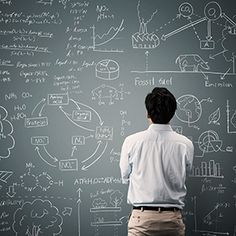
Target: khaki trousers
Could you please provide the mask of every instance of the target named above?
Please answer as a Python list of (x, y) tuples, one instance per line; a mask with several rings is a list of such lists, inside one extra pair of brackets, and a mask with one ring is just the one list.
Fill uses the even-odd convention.
[(184, 236), (185, 234), (185, 226), (183, 222), (182, 217), (181, 211), (162, 211), (144, 210), (144, 211), (133, 209), (128, 223), (128, 236)]

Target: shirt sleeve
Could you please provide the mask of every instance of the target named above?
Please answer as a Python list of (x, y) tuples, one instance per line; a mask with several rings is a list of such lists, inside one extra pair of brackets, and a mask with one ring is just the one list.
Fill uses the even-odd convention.
[(187, 153), (186, 168), (187, 174), (190, 174), (192, 169), (193, 162), (194, 152), (194, 147), (192, 142), (190, 141), (189, 145), (187, 147)]
[(131, 164), (129, 162), (129, 157), (130, 155), (128, 149), (128, 141), (126, 138), (122, 146), (121, 153), (120, 162), (119, 164), (121, 173), (122, 183), (127, 184), (129, 182), (129, 178), (132, 168), (131, 169)]

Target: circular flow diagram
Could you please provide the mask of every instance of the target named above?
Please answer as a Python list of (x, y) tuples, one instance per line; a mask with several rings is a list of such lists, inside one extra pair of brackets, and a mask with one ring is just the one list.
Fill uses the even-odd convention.
[(49, 121), (48, 116), (42, 114), (44, 110), (45, 106), (52, 109), (57, 108), (67, 119), (70, 123), (89, 134), (87, 135), (77, 135), (71, 136), (70, 141), (71, 149), (70, 158), (64, 158), (59, 160), (57, 157), (49, 153), (46, 146), (49, 145), (50, 140), (48, 135), (35, 136), (31, 136), (31, 143), (35, 148), (35, 150), (40, 159), (50, 166), (57, 168), (62, 171), (78, 171), (79, 167), (78, 159), (74, 157), (75, 152), (80, 148), (90, 144), (86, 143), (93, 139), (95, 143), (94, 148), (86, 149), (86, 153), (89, 151), (88, 157), (81, 161), (81, 170), (85, 171), (101, 159), (107, 148), (109, 141), (113, 140), (113, 127), (103, 125), (104, 122), (96, 110), (89, 106), (76, 101), (69, 97), (68, 93), (57, 93), (53, 94), (48, 94), (47, 99), (44, 98), (36, 105), (31, 113), (31, 117), (25, 118), (25, 128), (42, 128), (49, 125)]

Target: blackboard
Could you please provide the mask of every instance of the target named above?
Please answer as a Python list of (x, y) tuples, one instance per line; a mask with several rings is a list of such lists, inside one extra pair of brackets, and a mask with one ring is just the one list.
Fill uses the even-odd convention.
[(127, 221), (131, 207), (126, 202), (127, 185), (121, 183), (119, 164), (121, 146), (126, 136), (147, 128), (146, 113), (144, 106), (144, 97), (156, 86), (166, 87), (176, 96), (178, 107), (176, 114), (171, 123), (174, 130), (187, 136), (193, 141), (195, 149), (193, 169), (187, 180), (188, 194), (183, 212), (187, 236), (198, 235), (236, 235), (236, 161), (235, 157), (236, 139), (236, 105), (235, 100), (236, 72), (236, 16), (235, 1), (217, 1), (106, 0), (0, 0), (0, 177), (0, 235), (52, 236), (57, 235), (90, 236), (123, 236), (127, 234)]

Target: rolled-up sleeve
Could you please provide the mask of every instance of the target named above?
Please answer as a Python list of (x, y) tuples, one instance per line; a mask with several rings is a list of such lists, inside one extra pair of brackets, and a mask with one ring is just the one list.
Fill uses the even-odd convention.
[(129, 161), (130, 154), (129, 151), (129, 147), (127, 138), (126, 138), (122, 146), (121, 153), (120, 162), (119, 164), (121, 173), (122, 183), (127, 184), (129, 181), (129, 177), (132, 169), (130, 164)]

